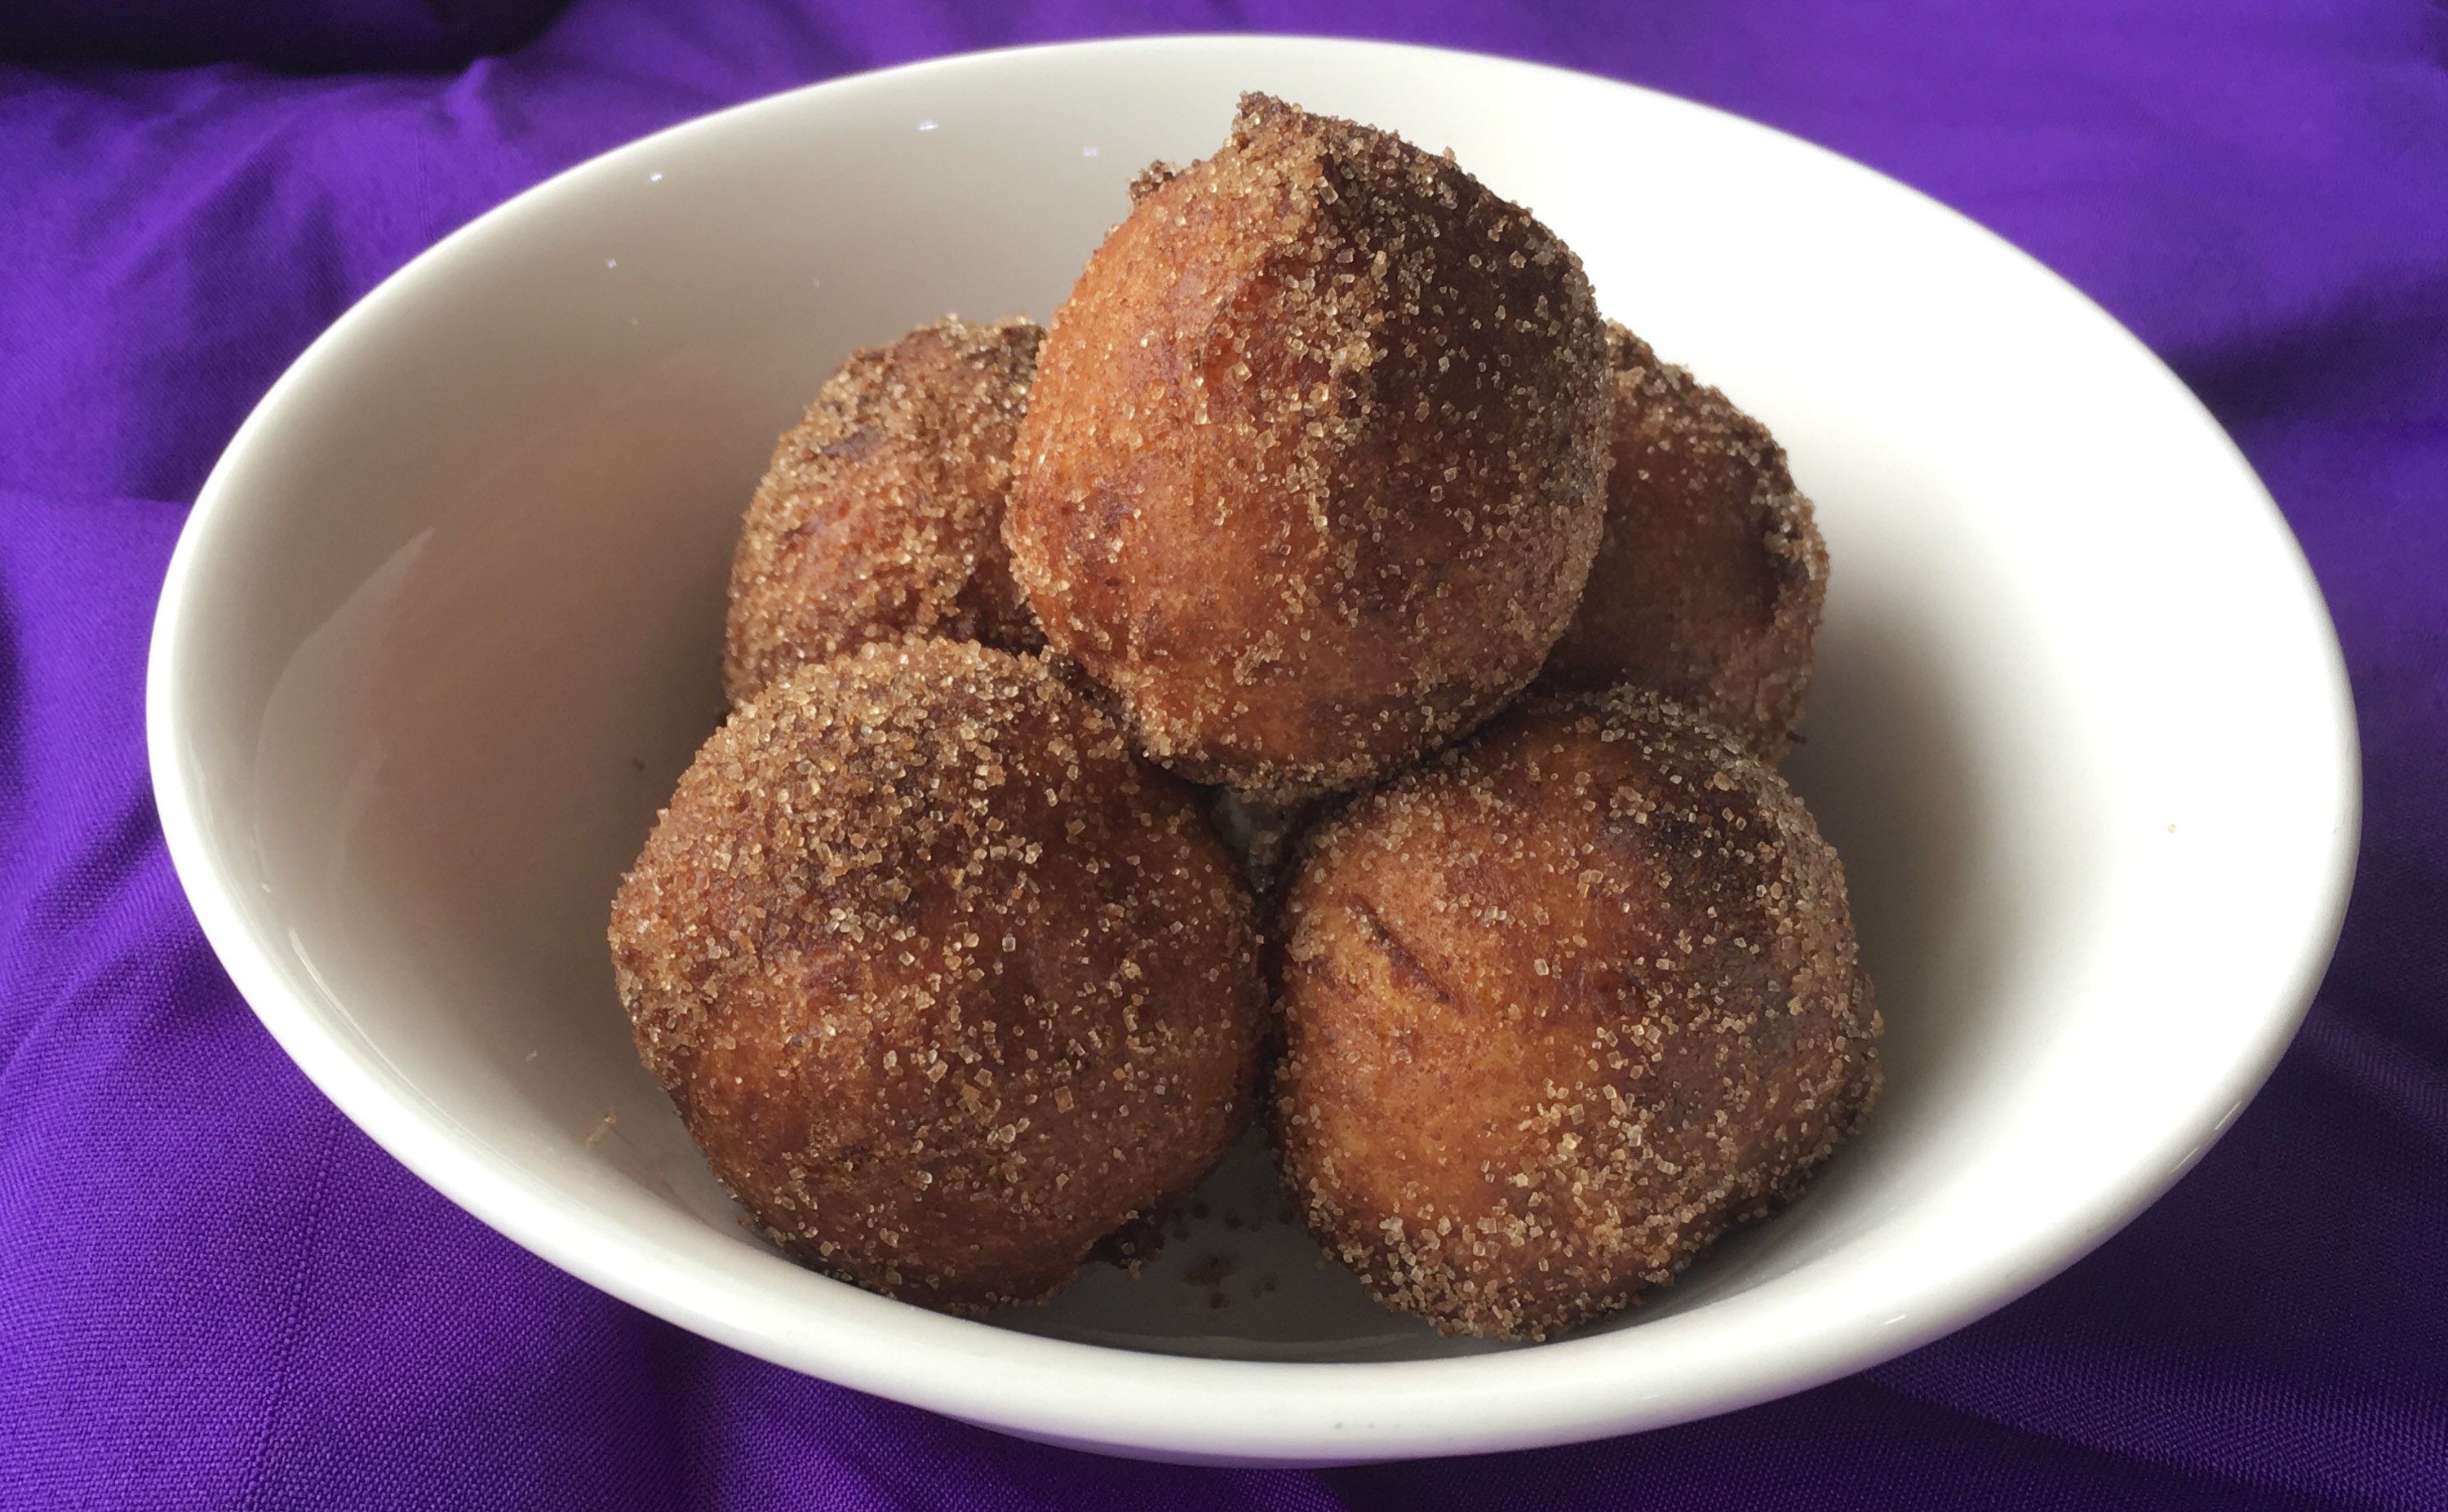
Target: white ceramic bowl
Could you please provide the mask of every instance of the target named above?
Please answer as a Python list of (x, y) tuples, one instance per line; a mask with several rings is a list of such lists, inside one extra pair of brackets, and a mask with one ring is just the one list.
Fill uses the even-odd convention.
[[(150, 662), (149, 739), (163, 829), (205, 932), (269, 1029), (340, 1108), (427, 1180), (522, 1245), (647, 1311), (786, 1366), (1024, 1435), (1138, 1455), (1302, 1464), (1536, 1445), (1638, 1429), (1761, 1401), (1887, 1358), (2005, 1303), (2093, 1247), (2170, 1184), (2241, 1110), (2295, 1028), (2332, 946), (2353, 857), (2358, 789), (2352, 716), (2330, 624), (2295, 545), (2246, 463), (2181, 385), (2109, 317), (2022, 255), (1946, 209), (1851, 163), (1743, 121), (1612, 82), (1487, 58), (1345, 42), (1185, 38), (971, 56), (832, 83), (687, 124), (570, 171), (448, 238), (339, 320), (263, 399), (203, 488), (168, 574)], [(943, 313), (1048, 315), (1149, 159), (1202, 156), (1249, 87), (1399, 129), (1535, 209), (1582, 253), (1605, 306), (1772, 424), (1819, 509), (1835, 565), (1806, 746), (1789, 765), (1849, 867), (1862, 940), (1890, 1026), (1884, 1102), (1798, 1206), (1731, 1242), (1654, 1305), (1564, 1341), (1505, 1350), (1450, 1341), (1375, 1307), (1277, 1215), (1262, 1154), (1243, 1151), (1210, 1183), (1207, 1215), (1150, 1276), (1092, 1275), (1048, 1308), (964, 1322), (885, 1300), (790, 1265), (743, 1230), (629, 1046), (602, 946), (607, 898), (678, 773), (716, 720), (724, 574), (736, 518), (777, 434), (846, 352)]]

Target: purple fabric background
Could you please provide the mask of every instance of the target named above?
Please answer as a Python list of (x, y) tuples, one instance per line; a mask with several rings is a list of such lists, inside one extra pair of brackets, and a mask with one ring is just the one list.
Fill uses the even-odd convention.
[(233, 4), (199, 4), (184, 0), (0, 0), (0, 56), (40, 60), (111, 59), (154, 64), (193, 64), (241, 60), (296, 69), (400, 69), (450, 67), (526, 41), (561, 6), (561, 0), (248, 0)]
[[(1499, 3), (1309, 7), (1086, 0), (998, 8), (946, 0), (906, 10), (834, 0), (580, 0), (526, 46), (451, 72), (409, 73), (434, 34), (375, 3), (348, 38), (411, 36), (386, 73), (289, 77), (236, 63), (161, 72), (99, 62), (0, 65), (0, 1502), (12, 1506), (1403, 1507), (1442, 1501), (1489, 1506), (2442, 1508), (2448, 1499), (2448, 13), (2420, 0), (1866, 7), (1841, 0), (1663, 5), (1633, 12)], [(183, 508), (232, 429), (280, 369), (350, 301), (448, 229), (556, 169), (644, 131), (735, 100), (869, 67), (982, 46), (1132, 30), (1244, 27), (1353, 31), (1509, 52), (1597, 70), (1729, 106), (1846, 151), (1967, 210), (2068, 275), (2165, 354), (2230, 427), (2286, 509), (2331, 599), (2356, 681), (2369, 787), (2362, 867), (2343, 945), (2302, 1039), (2235, 1130), (2171, 1196), (2088, 1261), (2001, 1314), (1894, 1364), (1781, 1404), (1645, 1437), (1536, 1454), (1313, 1474), (1214, 1472), (1108, 1462), (1011, 1442), (775, 1369), (650, 1321), (528, 1257), (421, 1186), (341, 1120), (260, 1031), (202, 945), (163, 856), (143, 766), (139, 700), (149, 612)], [(128, 56), (161, 55), (131, 27)]]

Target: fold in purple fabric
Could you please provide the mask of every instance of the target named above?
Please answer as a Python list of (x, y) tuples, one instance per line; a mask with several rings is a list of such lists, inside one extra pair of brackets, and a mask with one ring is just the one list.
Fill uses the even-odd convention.
[[(2440, 1508), (2448, 1497), (2448, 12), (2416, 0), (1864, 8), (1838, 0), (1613, 10), (1480, 4), (1209, 7), (1166, 0), (887, 8), (830, 0), (581, 0), (518, 50), (438, 74), (411, 41), (373, 74), (297, 78), (230, 64), (163, 72), (92, 63), (0, 66), (0, 1502), (12, 1506), (1264, 1507), (1496, 1506)], [(956, 49), (1117, 29), (1318, 27), (1525, 55), (1635, 80), (1750, 114), (1863, 159), (1966, 210), (2068, 275), (2168, 357), (2230, 428), (2285, 508), (2332, 602), (2356, 685), (2369, 782), (2362, 866), (2343, 946), (2302, 1038), (2232, 1133), (2167, 1199), (2087, 1261), (2002, 1313), (1893, 1364), (1787, 1402), (1635, 1439), (1501, 1458), (1314, 1473), (1220, 1472), (1115, 1463), (1009, 1441), (782, 1371), (693, 1338), (586, 1289), (483, 1229), (377, 1152), (302, 1079), (258, 1027), (204, 947), (165, 862), (145, 775), (140, 715), (144, 638), (167, 552), (208, 464), (266, 384), (351, 300), (449, 228), (570, 162), (717, 105), (848, 71)]]
[(436, 68), (462, 66), (482, 55), (502, 51), (530, 37), (564, 0), (249, 0), (244, 4), (196, 4), (187, 0), (0, 0), (0, 55), (23, 59), (116, 61), (159, 65), (241, 61), (301, 71)]

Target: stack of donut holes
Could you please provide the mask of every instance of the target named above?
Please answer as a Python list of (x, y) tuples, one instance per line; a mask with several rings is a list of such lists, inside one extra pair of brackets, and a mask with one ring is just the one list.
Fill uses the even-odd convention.
[(1776, 768), (1802, 711), (1828, 565), (1809, 507), (1765, 428), (1600, 315), (1579, 259), (1550, 230), (1456, 166), (1384, 132), (1249, 95), (1214, 157), (1148, 172), (1049, 326), (941, 320), (848, 360), (782, 441), (745, 517), (733, 567), (723, 675), (733, 712), (690, 766), (615, 898), (608, 938), (636, 1043), (722, 1179), (777, 1245), (829, 1273), (903, 1299), (963, 1313), (1050, 1295), (1099, 1254), (1126, 1254), (1263, 1111), (1289, 1186), (1315, 1235), (1383, 1300), (1453, 1332), (1534, 1340), (1615, 1311), (1670, 1279), (1721, 1233), (1788, 1199), (1875, 1099), (1881, 1022), (1856, 950), (1841, 864)]

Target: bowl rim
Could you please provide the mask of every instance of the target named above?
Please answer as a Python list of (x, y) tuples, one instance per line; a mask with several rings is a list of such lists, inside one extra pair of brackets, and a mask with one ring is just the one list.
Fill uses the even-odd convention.
[[(1841, 154), (1730, 112), (1619, 80), (1493, 54), (1314, 35), (1170, 34), (1036, 45), (953, 55), (821, 81), (691, 118), (572, 165), (468, 221), (378, 283), (303, 351), (241, 423), (197, 496), (167, 567), (148, 646), (144, 713), (149, 767), (168, 853), (204, 935), (240, 992), (284, 1051), (346, 1116), (416, 1176), (511, 1241), (599, 1289), (695, 1332), (798, 1371), (1022, 1435), (1105, 1452), (1217, 1464), (1329, 1464), (1534, 1447), (1661, 1426), (1768, 1401), (1887, 1361), (2004, 1306), (2080, 1259), (2158, 1197), (2222, 1135), (2269, 1075), (2305, 1016), (2339, 938), (2360, 841), (2361, 778), (2357, 726), (2338, 637), (2300, 544), (2238, 448), (2180, 379), (2130, 331), (2057, 274), (1960, 212)], [(2318, 633), (2318, 681), (2334, 779), (2325, 853), (2307, 882), (2287, 973), (2270, 986), (2266, 1008), (2188, 1120), (2043, 1230), (1916, 1291), (1917, 1310), (1889, 1328), (1854, 1316), (1781, 1341), (1780, 1349), (1698, 1356), (1693, 1375), (1628, 1391), (1640, 1372), (1639, 1330), (1468, 1357), (1344, 1363), (1269, 1361), (1166, 1355), (1031, 1334), (940, 1315), (838, 1284), (819, 1326), (776, 1329), (761, 1289), (651, 1241), (482, 1146), (375, 1055), (326, 1022), (242, 914), (207, 829), (203, 794), (180, 759), (187, 738), (179, 699), (190, 599), (225, 522), (242, 512), (241, 479), (261, 438), (332, 350), (350, 341), (369, 309), (445, 272), (506, 221), (641, 162), (669, 139), (822, 93), (841, 95), (1067, 53), (1146, 59), (1219, 50), (1344, 52), (1357, 65), (1438, 57), (1581, 88), (1594, 84), (1665, 99), (1922, 201), (2073, 298), (2107, 337), (2148, 365), (2219, 443), (2277, 544)]]

